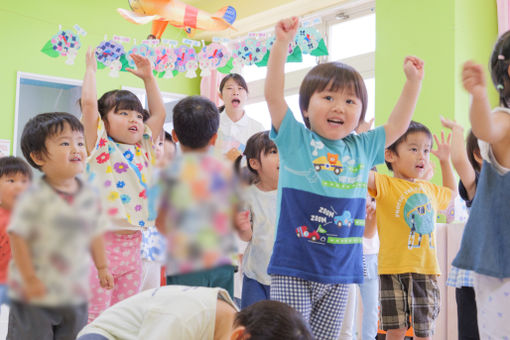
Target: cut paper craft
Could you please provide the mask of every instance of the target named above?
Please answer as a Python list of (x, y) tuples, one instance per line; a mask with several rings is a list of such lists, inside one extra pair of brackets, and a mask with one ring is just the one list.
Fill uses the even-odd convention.
[(168, 72), (170, 75), (175, 68), (175, 64), (177, 57), (173, 49), (169, 47), (165, 46), (158, 46), (155, 50), (156, 56), (154, 69), (158, 72), (165, 72), (170, 71)]
[(170, 24), (178, 28), (183, 28), (189, 36), (193, 36), (196, 29), (208, 31), (220, 31), (230, 28), (235, 29), (232, 25), (236, 18), (236, 10), (231, 6), (227, 6), (222, 8), (215, 13), (211, 14), (177, 0), (129, 0), (131, 11), (119, 8), (117, 10), (122, 17), (131, 22), (137, 24), (146, 24), (152, 21), (152, 29), (151, 34), (160, 39), (167, 25)]
[[(275, 40), (275, 38), (274, 36), (266, 40), (266, 47), (268, 52), (269, 52), (274, 44)], [(290, 43), (288, 48), (287, 55), (291, 55), (293, 53), (294, 49), (296, 46), (296, 42), (295, 40)]]
[(79, 36), (72, 31), (68, 30), (61, 30), (49, 40), (42, 49), (41, 51), (51, 57), (67, 56), (66, 63), (70, 65), (74, 64), (74, 61), (81, 46)]
[(319, 43), (322, 38), (318, 30), (313, 27), (302, 27), (298, 29), (298, 30), (294, 40), (295, 44), (300, 47), (302, 53), (306, 54), (310, 54), (314, 50), (319, 47)]
[(102, 41), (96, 48), (95, 52), (96, 60), (106, 66), (109, 66), (113, 62), (120, 59), (125, 53), (124, 46), (116, 41), (111, 40), (107, 41)]
[(153, 48), (146, 44), (140, 44), (132, 47), (128, 53), (127, 58), (128, 63), (130, 68), (135, 68), (136, 66), (134, 60), (129, 56), (132, 54), (137, 54), (148, 58), (150, 62), (151, 61), (153, 68), (155, 63), (156, 57), (156, 53), (154, 49)]
[(234, 45), (233, 55), (237, 57), (244, 65), (252, 65), (257, 63), (261, 61), (264, 57), (267, 51), (265, 41), (260, 41), (250, 38)]
[[(194, 49), (193, 48), (186, 45), (182, 45), (174, 50), (177, 57), (176, 64), (175, 62), (177, 72), (186, 72), (188, 71), (187, 66), (188, 63), (193, 61), (196, 62), (196, 53)], [(197, 66), (198, 68), (198, 64), (197, 62)]]
[(319, 43), (319, 44), (318, 48), (317, 48), (310, 53), (313, 56), (324, 56), (329, 54), (327, 48), (325, 44), (324, 39), (321, 39)]
[(192, 60), (187, 63), (186, 64), (186, 75), (184, 75), (188, 78), (194, 78), (197, 76), (196, 71), (198, 68), (198, 64), (196, 60)]
[(204, 46), (198, 55), (199, 65), (202, 71), (201, 74), (202, 77), (210, 75), (211, 70), (220, 68), (226, 65), (229, 59), (231, 54), (227, 47), (221, 44), (217, 43), (211, 43), (210, 45)]

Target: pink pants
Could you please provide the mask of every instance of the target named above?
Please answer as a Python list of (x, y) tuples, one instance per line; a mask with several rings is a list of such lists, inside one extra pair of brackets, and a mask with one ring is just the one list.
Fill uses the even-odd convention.
[(98, 278), (98, 272), (93, 264), (90, 272), (89, 280), (91, 291), (89, 303), (88, 322), (92, 321), (107, 308), (139, 292), (141, 283), (142, 264), (140, 252), (142, 236), (142, 233), (139, 231), (132, 234), (123, 235), (112, 232), (107, 232), (104, 234), (106, 255), (109, 265), (109, 269), (114, 278), (115, 287), (111, 290), (101, 288)]

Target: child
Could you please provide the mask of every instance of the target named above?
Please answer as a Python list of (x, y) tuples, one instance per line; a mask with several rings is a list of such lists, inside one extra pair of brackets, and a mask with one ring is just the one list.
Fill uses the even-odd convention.
[[(436, 211), (447, 208), (456, 186), (449, 160), (450, 154), (449, 140), (445, 143), (443, 133), (440, 144), (436, 135), (434, 137), (438, 145), (438, 150), (432, 150), (432, 136), (428, 128), (412, 120), (406, 133), (388, 148), (385, 153), (386, 164), (393, 173), (393, 178), (376, 172), (370, 172), (368, 183), (369, 193), (376, 198), (377, 210), (377, 226), (380, 242), (378, 265), (380, 285), (380, 327), (387, 332), (388, 339), (404, 339), (406, 331), (409, 327), (409, 316), (412, 316), (412, 324), (416, 339), (430, 339), (434, 331), (434, 323), (439, 311), (440, 300), (437, 277), (440, 273), (436, 252), (435, 231)], [(440, 160), (444, 188), (421, 179), (428, 166), (430, 151)]]
[(74, 339), (87, 320), (88, 271), (90, 266), (89, 253), (91, 254), (101, 287), (111, 290), (114, 282), (109, 270), (105, 254), (102, 232), (106, 222), (97, 193), (76, 177), (84, 171), (86, 152), (82, 125), (76, 117), (67, 113), (43, 113), (33, 118), (25, 125), (21, 139), (21, 148), (25, 157), (32, 166), (43, 172), (43, 176), (35, 182), (17, 202), (8, 230), (14, 259), (9, 266), (9, 296), (11, 300), (7, 339)]
[(176, 154), (177, 150), (177, 149), (176, 145), (171, 136), (168, 132), (164, 131), (163, 149), (162, 156), (163, 157), (158, 158), (157, 156), (156, 166), (157, 168), (162, 169), (166, 167), (172, 161)]
[[(142, 267), (142, 277), (141, 290), (159, 287), (161, 284), (161, 268), (166, 260), (166, 238), (159, 232), (155, 226), (151, 226), (142, 231), (142, 243), (141, 247)], [(154, 151), (156, 162), (154, 174), (155, 179), (159, 176), (159, 172), (162, 168), (160, 166), (164, 165), (168, 156), (165, 153), (165, 136), (167, 133), (163, 129), (154, 144)], [(153, 192), (149, 190), (148, 194), (150, 203), (152, 198), (151, 195), (154, 195), (154, 200), (158, 196), (157, 187), (153, 187), (157, 189)]]
[[(476, 192), (476, 188), (482, 164), (482, 160), (477, 139), (471, 131), (468, 133), (466, 148), (463, 147), (464, 141), (463, 127), (455, 122), (441, 117), (441, 122), (443, 126), (452, 130), (451, 153), (452, 163), (460, 178), (458, 187), (460, 196), (465, 202), (469, 210), (471, 206)], [(479, 339), (479, 335), (477, 319), (477, 311), (474, 288), (473, 287), (473, 272), (469, 270), (461, 269), (453, 265), (448, 275), (447, 285), (455, 288), (455, 294), (457, 305), (458, 327), (458, 338), (463, 340), (472, 339)]]
[(225, 104), (219, 108), (220, 114), (220, 125), (219, 125), (217, 146), (221, 149), (221, 154), (226, 154), (227, 158), (233, 161), (243, 152), (249, 137), (256, 133), (264, 130), (263, 126), (257, 121), (249, 117), (244, 110), (248, 95), (248, 88), (246, 82), (242, 76), (233, 72), (224, 77), (219, 85), (220, 97)]
[(341, 63), (327, 63), (316, 66), (306, 75), (300, 88), (300, 106), (307, 128), (297, 122), (284, 100), (284, 66), (289, 44), (294, 38), (298, 25), (298, 18), (281, 20), (276, 26), (276, 40), (271, 50), (265, 86), (265, 95), (272, 121), (271, 137), (279, 149), (280, 167), (278, 194), (278, 213), (276, 239), (268, 271), (271, 276), (271, 299), (288, 303), (302, 313), (318, 339), (337, 339), (342, 320), (346, 297), (347, 284), (363, 282), (362, 239), (365, 214), (366, 186), (369, 168), (383, 161), (384, 146), (390, 144), (404, 132), (411, 118), (418, 96), (423, 75), (423, 62), (415, 57), (407, 57), (403, 65), (407, 79), (400, 98), (386, 124), (369, 132), (358, 135), (350, 134), (365, 117), (367, 92), (361, 75), (351, 67)]
[(271, 301), (264, 301), (257, 303), (246, 309), (239, 311), (225, 290), (217, 288), (174, 286), (166, 286), (140, 293), (125, 300), (110, 308), (80, 332), (78, 340), (152, 339), (195, 340), (229, 339), (234, 340), (250, 339), (257, 340), (312, 340), (313, 336), (302, 316), (293, 309), (282, 303)]
[[(245, 191), (243, 197), (247, 210), (236, 214), (236, 223), (240, 238), (249, 243), (244, 253), (242, 265), (243, 271), (243, 278), (241, 308), (247, 307), (258, 301), (270, 299), (269, 288), (272, 278), (266, 273), (273, 247), (276, 224), (276, 205), (279, 164), (278, 151), (275, 144), (269, 139), (269, 131), (264, 131), (255, 134), (248, 139), (244, 153), (246, 160), (247, 167), (254, 177), (254, 184), (249, 186)], [(239, 156), (236, 164), (239, 172), (240, 159), (244, 156)]]
[(161, 173), (160, 189), (161, 193), (161, 202), (156, 225), (161, 233), (167, 234), (168, 245), (167, 274), (167, 284), (216, 287), (223, 287), (233, 296), (233, 282), (234, 262), (237, 252), (232, 224), (234, 201), (232, 166), (221, 158), (214, 157), (209, 152), (216, 139), (219, 122), (218, 110), (210, 100), (199, 96), (192, 96), (180, 100), (173, 109), (173, 120), (174, 128), (172, 132), (173, 139), (180, 144), (182, 155), (174, 160), (170, 167)]
[(496, 42), (490, 61), (490, 70), (493, 82), (499, 92), (500, 106), (491, 111), (487, 93), (487, 87), (482, 66), (469, 61), (464, 64), (462, 75), (464, 88), (471, 94), (470, 119), (473, 133), (479, 140), (481, 155), (484, 161), (476, 189), (476, 193), (463, 236), (460, 250), (452, 264), (457, 267), (474, 271), (474, 285), (480, 338), (506, 338), (510, 333), (510, 314), (507, 309), (510, 302), (510, 231), (508, 224), (510, 217), (507, 199), (510, 185), (508, 172), (510, 168), (510, 150), (508, 146), (510, 142), (510, 112), (509, 108), (510, 98), (510, 32), (505, 32)]
[(12, 156), (0, 157), (0, 305), (8, 303), (7, 292), (7, 271), (11, 256), (11, 251), (9, 239), (7, 232), (7, 228), (14, 205), (18, 197), (27, 187), (30, 183), (32, 178), (32, 173), (30, 167), (23, 159)]
[(165, 110), (161, 96), (148, 59), (137, 55), (131, 55), (137, 66), (137, 70), (127, 69), (132, 73), (144, 81), (150, 113), (144, 110), (138, 98), (132, 92), (121, 90), (108, 91), (97, 101), (95, 77), (97, 66), (93, 49), (89, 48), (86, 55), (86, 70), (83, 82), (81, 104), (87, 154), (87, 171), (90, 180), (95, 181), (100, 188), (106, 211), (111, 221), (111, 229), (105, 233), (106, 249), (108, 260), (116, 282), (115, 288), (111, 291), (101, 289), (95, 272), (92, 267), (90, 279), (92, 294), (90, 302), (89, 322), (109, 306), (139, 291), (141, 282), (141, 262), (140, 251), (142, 235), (141, 230), (153, 226), (155, 214), (147, 199), (147, 190), (151, 184), (154, 161), (152, 136), (159, 136), (165, 119)]

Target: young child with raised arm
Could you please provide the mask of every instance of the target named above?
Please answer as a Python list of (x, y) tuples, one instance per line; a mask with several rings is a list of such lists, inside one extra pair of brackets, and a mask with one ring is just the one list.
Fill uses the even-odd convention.
[(462, 75), (463, 85), (470, 95), (472, 100), (469, 113), (473, 133), (479, 139), (480, 151), (483, 160), (483, 164), (470, 213), (464, 232), (460, 250), (452, 264), (457, 267), (474, 271), (474, 286), (478, 317), (479, 332), (482, 339), (494, 338), (505, 339), (510, 335), (510, 315), (508, 306), (510, 301), (510, 236), (508, 200), (510, 193), (510, 77), (510, 31), (499, 37), (493, 49), (489, 63), (491, 77), (499, 95), (499, 106), (491, 110), (488, 97), (484, 71), (482, 66), (469, 61), (464, 64)]
[(136, 65), (136, 69), (127, 69), (133, 74), (143, 80), (146, 89), (149, 112), (143, 108), (142, 104), (135, 94), (124, 90), (114, 90), (107, 92), (97, 99), (96, 90), (96, 76), (97, 64), (93, 50), (89, 48), (86, 55), (86, 69), (83, 82), (81, 104), (87, 157), (87, 175), (98, 186), (105, 205), (105, 209), (111, 221), (110, 228), (105, 234), (106, 251), (111, 270), (116, 282), (115, 288), (111, 292), (100, 288), (94, 268), (91, 269), (90, 283), (93, 290), (89, 306), (89, 322), (109, 306), (139, 291), (141, 286), (142, 274), (141, 246), (142, 230), (153, 226), (156, 214), (147, 197), (147, 190), (151, 186), (154, 162), (153, 143), (162, 130), (166, 114), (163, 102), (155, 79), (152, 72), (151, 62), (146, 58), (135, 54), (131, 55)]
[[(416, 339), (430, 339), (434, 331), (434, 324), (439, 312), (440, 299), (437, 277), (440, 273), (436, 252), (435, 225), (437, 211), (447, 208), (457, 188), (450, 163), (450, 151), (449, 140), (445, 142), (443, 133), (440, 142), (435, 135), (438, 150), (432, 150), (432, 136), (428, 128), (419, 123), (412, 121), (404, 135), (386, 149), (385, 158), (387, 166), (393, 173), (393, 177), (375, 172), (370, 172), (368, 183), (369, 193), (376, 199), (377, 209), (377, 226), (380, 242), (378, 267), (380, 286), (380, 327), (387, 332), (387, 339), (404, 339), (406, 331), (409, 327), (409, 317), (412, 316), (412, 324)], [(427, 169), (431, 152), (440, 160), (444, 187), (442, 187), (421, 179)]]
[(82, 125), (76, 117), (67, 113), (42, 113), (33, 118), (25, 125), (21, 139), (21, 148), (24, 156), (33, 167), (44, 173), (19, 199), (14, 210), (8, 230), (14, 255), (9, 268), (9, 296), (11, 300), (7, 339), (13, 340), (46, 339), (75, 339), (80, 329), (87, 324), (87, 302), (89, 290), (88, 280), (91, 254), (100, 285), (105, 289), (112, 289), (114, 284), (105, 255), (103, 234), (107, 221), (97, 192), (77, 177), (85, 170), (86, 151)]
[(7, 289), (7, 280), (8, 266), (11, 259), (11, 250), (9, 238), (7, 231), (8, 224), (18, 196), (27, 188), (31, 181), (32, 177), (32, 172), (29, 165), (23, 159), (12, 156), (0, 157), (0, 304), (8, 304)]
[(233, 226), (233, 215), (236, 198), (234, 191), (233, 165), (221, 156), (216, 157), (211, 149), (216, 140), (219, 122), (218, 108), (208, 99), (200, 96), (191, 96), (180, 100), (173, 109), (173, 139), (180, 143), (182, 154), (175, 158), (170, 166), (161, 173), (160, 185), (161, 201), (156, 226), (161, 232), (167, 235), (168, 245), (167, 270), (167, 284), (195, 286), (222, 287), (233, 296), (233, 282), (234, 267), (237, 251)]
[(278, 213), (276, 239), (268, 270), (271, 277), (270, 298), (287, 303), (301, 312), (310, 323), (315, 336), (319, 339), (337, 339), (340, 330), (347, 293), (347, 284), (363, 282), (362, 247), (365, 215), (366, 187), (369, 169), (384, 161), (384, 147), (394, 142), (406, 129), (413, 113), (420, 89), (423, 75), (423, 62), (416, 57), (406, 57), (404, 63), (404, 72), (407, 79), (399, 99), (386, 124), (371, 131), (358, 135), (352, 133), (359, 123), (364, 120), (367, 104), (367, 92), (361, 75), (350, 66), (336, 62), (324, 63), (313, 68), (305, 77), (300, 88), (300, 107), (306, 126), (297, 122), (284, 99), (284, 68), (289, 44), (293, 40), (299, 25), (297, 17), (280, 21), (275, 28), (276, 39), (269, 58), (265, 89), (265, 95), (272, 121), (271, 136), (278, 148), (280, 157), (280, 169), (278, 189)]

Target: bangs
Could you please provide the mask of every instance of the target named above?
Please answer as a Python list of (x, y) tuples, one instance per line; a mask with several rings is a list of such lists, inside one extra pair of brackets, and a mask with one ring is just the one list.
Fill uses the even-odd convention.
[(48, 136), (59, 134), (64, 130), (66, 123), (68, 124), (72, 131), (84, 132), (84, 129), (82, 124), (77, 118), (73, 116), (69, 117), (63, 116), (65, 117), (60, 117), (60, 119), (54, 121), (49, 124), (48, 125)]
[(136, 95), (129, 91), (125, 90), (115, 90), (106, 93), (99, 99), (98, 104), (98, 108), (101, 115), (103, 117), (110, 111), (113, 109), (115, 113), (122, 110), (128, 110), (135, 111), (141, 113), (144, 117), (144, 121), (148, 119), (149, 115), (147, 111), (143, 108), (142, 104)]

